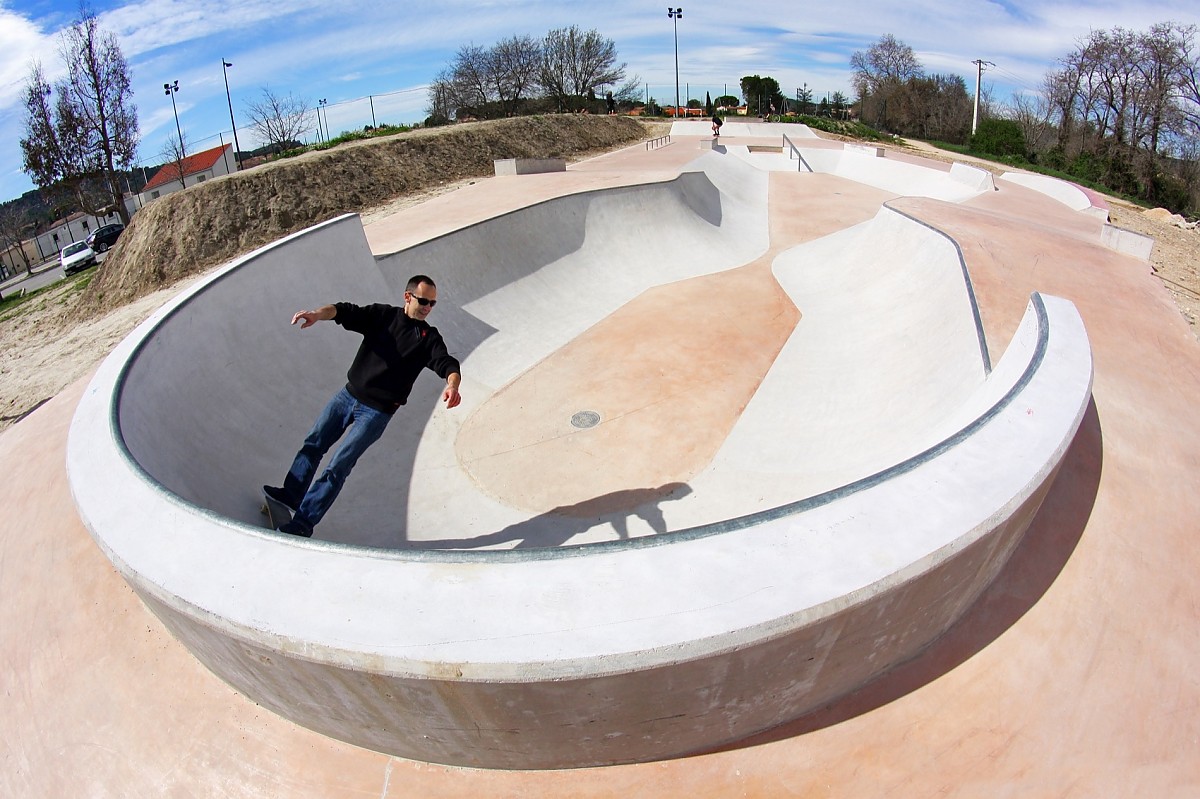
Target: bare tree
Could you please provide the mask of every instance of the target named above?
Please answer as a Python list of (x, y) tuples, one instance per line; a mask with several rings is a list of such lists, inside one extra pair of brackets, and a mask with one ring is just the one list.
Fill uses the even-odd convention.
[(488, 51), (486, 59), (488, 78), (506, 115), (518, 112), (524, 100), (528, 99), (528, 94), (537, 84), (542, 55), (541, 43), (530, 35), (510, 37), (499, 42)]
[(1155, 200), (1167, 171), (1164, 159), (1167, 152), (1178, 149), (1180, 139), (1189, 134), (1187, 78), (1196, 28), (1167, 22), (1152, 26), (1148, 32), (1139, 33), (1118, 27), (1105, 31), (1092, 31), (1074, 52), (1062, 59), (1063, 68), (1047, 80), (1047, 95), (1059, 119), (1059, 144), (1068, 162), (1083, 151), (1097, 167), (1095, 178), (1103, 180), (1112, 188)]
[(428, 93), (429, 105), (426, 110), (427, 114), (427, 124), (436, 125), (446, 124), (455, 116), (456, 106), (454, 99), (454, 94), (452, 73), (448, 70), (443, 70), (437, 74), (429, 86)]
[(965, 142), (970, 133), (972, 114), (972, 102), (962, 76), (936, 75), (912, 77), (897, 85), (891, 95), (886, 123), (900, 133), (925, 139), (933, 139), (951, 142)]
[(282, 97), (276, 94), (268, 87), (263, 87), (260, 101), (245, 104), (245, 110), (252, 127), (263, 141), (275, 148), (285, 148), (297, 141), (302, 134), (310, 130), (312, 126), (310, 118), (311, 108), (306, 101), (290, 93)]
[(1021, 129), (1029, 152), (1037, 154), (1044, 153), (1053, 147), (1053, 127), (1052, 110), (1049, 99), (1043, 94), (1018, 93), (1013, 95), (1010, 104), (1005, 113), (1007, 117), (1016, 122)]
[(625, 63), (618, 64), (615, 43), (594, 30), (582, 31), (576, 26), (551, 30), (543, 40), (539, 81), (546, 93), (564, 109), (573, 109), (581, 103), (580, 99), (603, 88), (618, 84), (625, 76)]
[(1142, 89), (1138, 105), (1140, 119), (1138, 129), (1142, 136), (1142, 143), (1152, 152), (1159, 153), (1159, 144), (1164, 135), (1185, 133), (1186, 127), (1186, 100), (1185, 91), (1191, 46), (1197, 30), (1195, 25), (1182, 26), (1169, 22), (1154, 25), (1137, 39), (1133, 65), (1140, 77)]
[(642, 80), (639, 74), (628, 77), (614, 93), (614, 99), (619, 103), (635, 103), (639, 102), (643, 99)]
[(870, 114), (879, 124), (888, 125), (888, 101), (907, 80), (923, 77), (924, 69), (911, 47), (898, 40), (891, 34), (885, 34), (866, 51), (857, 51), (851, 55), (850, 64), (853, 70), (852, 82), (862, 104), (863, 118), (867, 116), (867, 102), (870, 97), (873, 101), (874, 111)]
[(28, 232), (32, 225), (25, 208), (17, 201), (0, 204), (0, 245), (11, 253), (14, 249), (18, 253), (24, 263), (26, 272), (31, 272), (31, 264), (28, 254), (25, 250), (24, 243)]
[(473, 45), (467, 45), (460, 48), (456, 55), (451, 75), (451, 85), (456, 109), (463, 109), (477, 117), (486, 115), (483, 108), (497, 97), (493, 89), (493, 82), (489, 73), (491, 68), (488, 53), (484, 48)]
[(1177, 139), (1186, 135), (1186, 121), (1182, 110), (1185, 104), (1183, 89), (1190, 45), (1197, 28), (1168, 22), (1153, 25), (1148, 32), (1137, 36), (1133, 52), (1133, 67), (1138, 77), (1135, 105), (1136, 115), (1129, 143), (1136, 148), (1136, 172), (1149, 200), (1157, 203), (1159, 190), (1158, 176), (1164, 168), (1164, 144), (1169, 140)]
[(467, 115), (478, 118), (495, 118), (517, 113), (528, 98), (528, 91), (535, 86), (541, 59), (541, 47), (538, 40), (530, 36), (513, 36), (487, 48), (472, 44), (460, 47), (451, 66), (436, 77), (429, 90), (431, 117), (451, 117)]
[(888, 84), (895, 85), (913, 78), (924, 76), (924, 69), (911, 47), (898, 40), (891, 34), (885, 34), (865, 52), (857, 51), (851, 55), (850, 65), (854, 71), (852, 79), (854, 87), (860, 96), (867, 93), (878, 93)]
[(184, 184), (186, 173), (187, 148), (188, 144), (186, 134), (182, 139), (175, 137), (168, 137), (160, 151), (160, 156), (165, 163), (161, 168), (170, 179)]
[(1055, 147), (1067, 161), (1073, 158), (1079, 145), (1079, 139), (1076, 133), (1076, 107), (1082, 92), (1081, 70), (1079, 64), (1064, 59), (1062, 69), (1049, 73), (1044, 77), (1042, 93), (1046, 100), (1049, 119), (1057, 127), (1057, 139)]
[[(33, 66), (25, 87), (25, 135), (21, 140), (25, 172), (42, 188), (72, 194), (81, 209), (100, 216), (115, 211), (126, 224), (130, 220), (118, 179), (118, 169), (128, 168), (134, 160), (139, 133), (136, 109), (131, 100), (129, 68), (115, 36), (101, 30), (93, 12), (83, 8), (79, 19), (61, 35), (60, 54), (67, 68), (67, 77), (51, 88), (39, 64)], [(48, 100), (52, 94), (57, 95), (53, 107)]]
[(1180, 72), (1180, 80), (1181, 102), (1180, 112), (1186, 125), (1193, 134), (1200, 134), (1200, 55), (1193, 50), (1194, 34), (1184, 42), (1184, 49)]

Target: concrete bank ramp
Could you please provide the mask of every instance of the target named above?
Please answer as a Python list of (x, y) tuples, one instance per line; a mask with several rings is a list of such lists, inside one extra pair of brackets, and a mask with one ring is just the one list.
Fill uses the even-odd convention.
[[(1092, 361), (1081, 319), (1069, 301), (1036, 295), (1000, 364), (987, 376), (963, 273), (942, 236), (889, 212), (868, 224), (895, 260), (896, 275), (868, 272), (869, 257), (832, 258), (843, 247), (781, 255), (775, 269), (781, 283), (812, 311), (817, 339), (806, 343), (799, 325), (800, 363), (781, 363), (745, 415), (741, 449), (717, 457), (739, 469), (753, 434), (782, 437), (812, 420), (794, 416), (785, 396), (809, 352), (829, 347), (816, 372), (832, 383), (840, 348), (846, 371), (858, 370), (873, 346), (868, 317), (838, 292), (861, 289), (875, 310), (897, 292), (922, 315), (895, 307), (894, 333), (917, 337), (871, 369), (881, 383), (837, 388), (863, 420), (909, 370), (927, 380), (907, 417), (885, 404), (877, 414), (922, 427), (909, 436), (877, 424), (875, 462), (899, 461), (824, 492), (737, 515), (738, 492), (712, 476), (692, 490), (727, 514), (669, 534), (540, 549), (465, 551), (389, 548), (408, 511), (415, 452), (453, 437), (454, 416), (429, 412), (439, 388), (429, 380), (354, 477), (365, 493), (340, 499), (331, 540), (302, 540), (266, 531), (257, 515), (257, 486), (284, 470), (312, 418), (338, 384), (357, 342), (332, 325), (301, 332), (286, 326), (294, 309), (337, 298), (395, 301), (413, 267), (445, 276), (438, 320), (464, 357), (467, 396), (487, 396), (643, 285), (731, 268), (766, 251), (765, 174), (711, 154), (674, 182), (573, 196), (535, 206), (376, 260), (354, 216), (317, 226), (240, 259), (157, 312), (105, 360), (78, 406), (68, 442), (67, 469), (80, 517), (125, 580), (202, 663), (260, 705), (331, 737), (402, 757), (487, 768), (567, 768), (659, 759), (710, 749), (800, 717), (913, 657), (953, 624), (1002, 568), (1041, 504), (1088, 404)], [(800, 469), (805, 455), (760, 442), (786, 471)], [(454, 539), (454, 492), (448, 492), (446, 539)], [(810, 446), (842, 447), (831, 427)], [(648, 253), (637, 246), (653, 233), (661, 246)], [(846, 335), (849, 347), (821, 335)]]
[(992, 372), (970, 280), (956, 244), (942, 233), (885, 206), (874, 219), (787, 251), (775, 259), (773, 273), (804, 316), (703, 479), (695, 481), (697, 501), (707, 494), (707, 481), (716, 479), (728, 496), (727, 503), (740, 511), (766, 508), (829, 491), (887, 469), (951, 435), (968, 422), (960, 413)]

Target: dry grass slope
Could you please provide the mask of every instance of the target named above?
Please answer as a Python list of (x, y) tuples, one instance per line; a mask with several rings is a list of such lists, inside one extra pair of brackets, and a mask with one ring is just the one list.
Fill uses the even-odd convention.
[(493, 174), (494, 159), (571, 157), (610, 149), (646, 138), (646, 127), (630, 117), (553, 115), (519, 118), (416, 131), (385, 138), (355, 142), (325, 151), (318, 151), (206, 182), (157, 200), (138, 213), (72, 312), (75, 319), (91, 318), (289, 234), (348, 212), (361, 212), (401, 196), (459, 180)]

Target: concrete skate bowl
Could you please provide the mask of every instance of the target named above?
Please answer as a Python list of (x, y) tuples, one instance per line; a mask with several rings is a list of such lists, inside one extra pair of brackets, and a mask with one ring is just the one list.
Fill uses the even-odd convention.
[[(476, 487), (453, 458), (454, 438), (497, 396), (638, 293), (722, 273), (761, 255), (767, 246), (765, 176), (717, 155), (674, 181), (575, 195), (537, 205), (384, 257), (373, 258), (355, 216), (319, 225), (239, 259), (164, 307), (121, 344), (100, 368), (79, 406), (68, 442), (68, 474), (82, 520), (129, 585), (201, 662), (253, 701), (324, 735), (406, 758), (484, 768), (566, 768), (670, 758), (730, 743), (802, 716), (912, 658), (956, 621), (1000, 570), (1039, 508), (1091, 396), (1091, 357), (1081, 320), (1070, 302), (1037, 294), (1002, 360), (989, 369), (961, 256), (945, 235), (884, 207), (873, 221), (778, 256), (772, 273), (805, 314), (708, 467), (688, 479), (653, 532), (570, 538), (564, 546), (469, 548), (466, 530), (484, 509), (553, 526), (559, 516), (515, 509)], [(373, 463), (364, 459), (352, 480), (370, 489), (341, 499), (314, 540), (293, 539), (263, 528), (256, 487), (281, 475), (318, 409), (341, 382), (357, 338), (329, 324), (301, 332), (286, 325), (292, 311), (332, 299), (399, 302), (405, 279), (416, 270), (439, 276), (438, 325), (464, 362), (464, 393), (474, 404), (460, 417), (433, 408), (441, 381), (429, 380), (394, 421)], [(432, 524), (413, 498), (410, 481), (442, 503), (442, 530), (396, 538), (406, 523)], [(667, 240), (649, 259), (631, 232), (650, 224)], [(876, 247), (888, 247), (888, 272), (867, 274)], [(863, 319), (891, 307), (891, 327)], [(878, 404), (908, 382), (903, 400)]]

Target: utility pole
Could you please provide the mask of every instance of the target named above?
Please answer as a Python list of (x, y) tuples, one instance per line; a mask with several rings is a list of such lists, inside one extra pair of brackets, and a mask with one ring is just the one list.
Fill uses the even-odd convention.
[(996, 65), (992, 62), (979, 59), (972, 62), (977, 66), (977, 76), (972, 128), (972, 135), (974, 135), (977, 129), (980, 102), (981, 80), (981, 76), (985, 65), (994, 67)]

